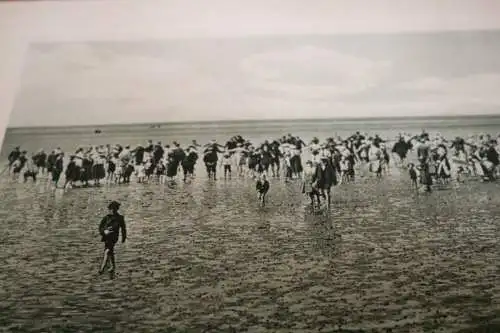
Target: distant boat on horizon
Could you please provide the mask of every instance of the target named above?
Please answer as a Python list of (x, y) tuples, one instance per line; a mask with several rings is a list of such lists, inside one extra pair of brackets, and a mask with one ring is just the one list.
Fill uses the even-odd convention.
[(153, 124), (148, 127), (150, 128), (161, 128), (161, 125), (159, 124)]
[(99, 129), (95, 129), (94, 132), (96, 134), (100, 134), (103, 132)]

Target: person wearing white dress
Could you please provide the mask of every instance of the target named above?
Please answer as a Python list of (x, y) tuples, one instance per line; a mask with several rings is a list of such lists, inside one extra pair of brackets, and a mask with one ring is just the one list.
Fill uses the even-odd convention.
[(381, 175), (381, 166), (382, 152), (379, 147), (376, 146), (375, 143), (371, 143), (371, 145), (368, 151), (369, 167), (371, 172), (375, 173), (379, 178)]

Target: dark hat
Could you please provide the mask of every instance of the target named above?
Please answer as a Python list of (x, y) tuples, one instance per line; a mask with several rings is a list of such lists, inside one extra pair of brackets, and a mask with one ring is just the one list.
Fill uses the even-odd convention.
[(108, 209), (113, 210), (117, 210), (115, 211), (119, 210), (119, 209), (121, 205), (117, 201), (113, 201), (108, 205)]

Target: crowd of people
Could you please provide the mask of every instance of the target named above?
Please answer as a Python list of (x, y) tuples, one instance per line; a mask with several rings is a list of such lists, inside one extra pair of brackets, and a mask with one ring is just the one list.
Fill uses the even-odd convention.
[[(195, 176), (195, 167), (201, 157), (209, 179), (218, 180), (218, 170), (222, 170), (223, 178), (227, 180), (234, 176), (258, 178), (257, 190), (261, 203), (265, 204), (265, 195), (269, 189), (268, 177), (283, 178), (285, 182), (301, 180), (302, 190), (311, 200), (311, 204), (321, 204), (322, 197), (330, 205), (330, 189), (334, 186), (355, 181), (357, 170), (364, 165), (375, 176), (380, 178), (389, 171), (390, 165), (406, 169), (415, 188), (430, 191), (435, 182), (447, 184), (453, 177), (460, 182), (465, 175), (481, 176), (483, 181), (494, 181), (499, 175), (500, 136), (493, 138), (490, 134), (473, 136), (466, 139), (458, 137), (450, 141), (438, 134), (432, 137), (424, 131), (418, 135), (400, 134), (395, 141), (388, 142), (377, 135), (371, 136), (357, 132), (347, 138), (331, 137), (321, 142), (317, 137), (307, 143), (299, 137), (289, 134), (277, 140), (267, 140), (259, 144), (255, 144), (239, 135), (232, 137), (223, 146), (214, 140), (202, 146), (194, 140), (185, 148), (175, 141), (170, 145), (154, 144), (150, 139), (145, 146), (102, 145), (85, 148), (80, 148), (66, 158), (66, 154), (58, 147), (47, 154), (44, 149), (30, 154), (17, 146), (8, 156), (8, 169), (12, 177), (22, 177), (25, 182), (31, 179), (36, 182), (39, 175), (48, 175), (51, 182), (56, 188), (60, 186), (61, 179), (64, 178), (63, 189), (79, 186), (99, 185), (103, 182), (110, 184), (130, 183), (133, 178), (140, 183), (164, 183), (173, 181), (181, 174), (183, 181), (187, 182)], [(409, 152), (416, 152), (416, 159), (408, 161)]]

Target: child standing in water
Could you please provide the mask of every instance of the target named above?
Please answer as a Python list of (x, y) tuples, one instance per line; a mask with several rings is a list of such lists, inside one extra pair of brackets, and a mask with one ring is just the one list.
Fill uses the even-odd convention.
[(411, 181), (412, 187), (412, 188), (414, 187), (417, 191), (418, 189), (418, 172), (414, 164), (413, 163), (409, 163), (408, 166), (408, 170)]
[(224, 177), (225, 181), (229, 176), (229, 179), (231, 179), (231, 168), (232, 160), (229, 153), (225, 153), (221, 161), (221, 165), (223, 166), (224, 170)]
[(102, 220), (99, 226), (99, 232), (101, 236), (101, 241), (104, 242), (105, 247), (103, 260), (99, 272), (101, 275), (109, 262), (111, 264), (109, 270), (110, 272), (114, 272), (115, 268), (115, 262), (114, 249), (115, 245), (118, 241), (120, 232), (121, 230), (122, 242), (123, 244), (126, 240), (127, 234), (124, 216), (120, 215), (118, 212), (120, 205), (118, 202), (114, 201), (108, 205), (109, 213)]
[(347, 183), (349, 181), (350, 177), (349, 178), (350, 165), (349, 161), (346, 157), (345, 155), (342, 155), (339, 163), (340, 167), (341, 175), (339, 184)]
[(314, 200), (316, 197), (318, 204), (318, 208), (320, 205), (320, 196), (318, 190), (313, 185), (313, 180), (315, 172), (316, 171), (311, 160), (307, 160), (305, 165), (304, 172), (302, 191), (304, 194), (308, 195), (311, 201), (311, 208), (314, 208)]
[(265, 198), (268, 191), (269, 191), (270, 185), (265, 174), (262, 174), (258, 180), (256, 185), (256, 189), (258, 193), (258, 198), (263, 208), (265, 205)]
[(135, 168), (137, 180), (138, 183), (143, 183), (146, 176), (145, 171), (145, 167), (143, 163), (140, 163), (136, 165)]
[[(156, 176), (158, 180), (159, 184), (165, 184), (166, 182), (166, 166), (163, 160), (160, 160), (157, 165), (156, 168)], [(171, 161), (170, 163), (172, 163)]]

